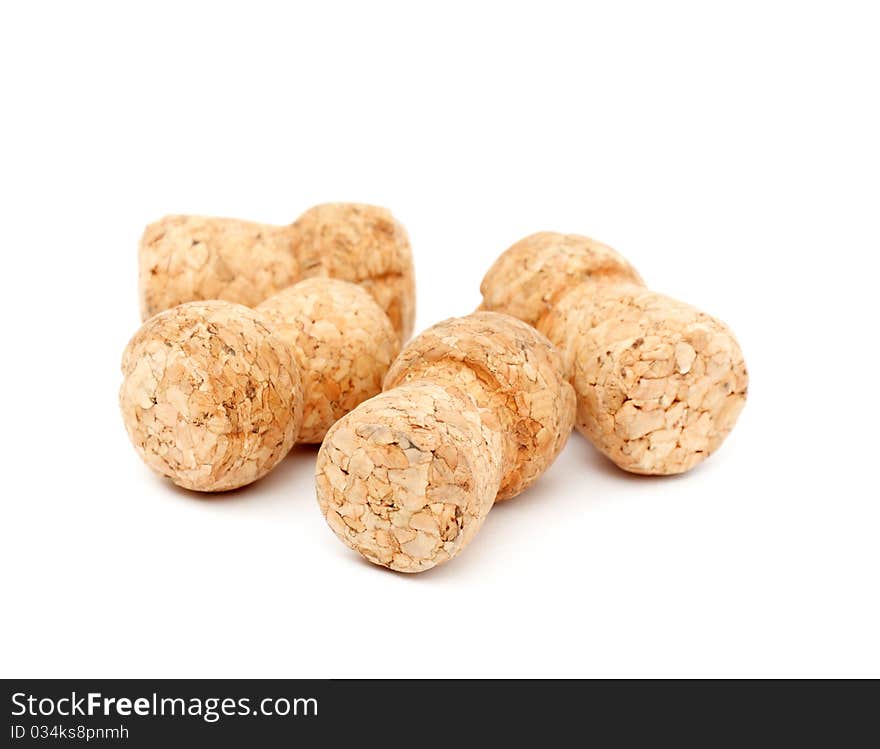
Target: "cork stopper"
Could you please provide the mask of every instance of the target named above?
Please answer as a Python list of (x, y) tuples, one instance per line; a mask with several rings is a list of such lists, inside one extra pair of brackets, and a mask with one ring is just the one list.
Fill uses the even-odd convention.
[(501, 255), (482, 281), (483, 308), (512, 311), (535, 323), (559, 349), (577, 396), (577, 427), (595, 446), (624, 470), (646, 474), (666, 475), (688, 471), (711, 454), (730, 432), (745, 402), (748, 378), (742, 352), (731, 331), (722, 322), (683, 303), (645, 289), (639, 276), (616, 252), (583, 236), (543, 233), (526, 238)]
[(497, 259), (486, 275), (481, 285), (483, 300), (482, 309), (506, 313), (537, 327), (542, 319), (568, 290), (586, 280), (616, 280), (642, 284), (639, 274), (624, 258), (611, 248), (595, 240), (585, 237), (547, 232), (540, 232), (529, 236), (514, 244)]
[(118, 396), (125, 426), (138, 453), (150, 467), (186, 489), (213, 492), (237, 488), (263, 477), (287, 454), (294, 442), (303, 415), (300, 376), (290, 348), (268, 324), (263, 316), (244, 306), (224, 301), (186, 303), (151, 318), (132, 338), (123, 355), (122, 370), (124, 379)]
[(318, 502), (331, 528), (348, 545), (373, 562), (399, 571), (420, 572), (449, 560), (465, 546), (478, 529), (495, 500), (513, 496), (529, 485), (550, 465), (564, 445), (574, 420), (574, 395), (563, 374), (561, 362), (549, 342), (535, 330), (510, 317), (493, 313), (479, 313), (444, 321), (417, 337), (400, 355), (387, 374), (384, 393), (363, 403), (331, 427), (319, 452), (316, 470)]
[(386, 208), (338, 202), (309, 209), (291, 226), (274, 226), (235, 219), (194, 216), (168, 216), (146, 227), (139, 248), (139, 288), (142, 319), (185, 302), (220, 298), (252, 307), (301, 279), (317, 276), (338, 278), (363, 285), (387, 314), (402, 342), (411, 334), (415, 312), (415, 295), (412, 256), (407, 233)]
[(315, 277), (302, 281), (271, 297), (257, 307), (269, 320), (279, 335), (291, 348), (302, 377), (303, 417), (297, 442), (320, 443), (332, 424), (363, 401), (381, 392), (384, 375), (400, 349), (396, 333), (388, 317), (369, 293), (361, 286), (335, 279)]
[(634, 473), (668, 475), (688, 471), (714, 452), (730, 432), (745, 404), (748, 376), (742, 352), (731, 330), (717, 319), (677, 300), (631, 284), (611, 284), (593, 288), (582, 285), (571, 290), (545, 318), (545, 333), (564, 347), (574, 389), (578, 393), (577, 428), (602, 452), (623, 469)]
[(120, 401), (124, 422), (134, 445), (148, 465), (184, 488), (210, 492), (237, 488), (260, 478), (285, 456), (295, 441), (318, 442), (337, 419), (380, 391), (383, 378), (400, 345), (389, 319), (368, 292), (356, 284), (315, 276), (266, 299), (256, 310), (223, 300), (186, 303), (148, 319), (129, 344), (123, 358), (123, 382)]

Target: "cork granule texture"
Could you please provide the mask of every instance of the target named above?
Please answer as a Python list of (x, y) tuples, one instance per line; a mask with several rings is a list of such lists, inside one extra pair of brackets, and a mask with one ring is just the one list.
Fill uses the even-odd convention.
[(529, 236), (513, 245), (499, 257), (487, 273), (481, 286), (483, 301), (481, 308), (512, 315), (540, 329), (540, 321), (569, 289), (583, 281), (590, 279), (611, 279), (642, 284), (639, 274), (625, 259), (610, 247), (589, 238), (548, 232), (541, 232)]
[(484, 308), (515, 313), (535, 324), (560, 350), (577, 396), (577, 428), (621, 468), (635, 473), (663, 475), (681, 473), (694, 467), (718, 448), (733, 427), (746, 400), (748, 377), (741, 349), (727, 325), (690, 306), (646, 289), (636, 271), (615, 251), (588, 238), (544, 232), (526, 238), (501, 255), (485, 277), (481, 287)]
[(387, 315), (368, 292), (360, 286), (340, 280), (316, 277), (302, 281), (271, 297), (258, 306), (257, 310), (267, 316), (282, 339), (291, 346), (302, 377), (303, 407), (302, 425), (296, 442), (320, 443), (330, 426), (360, 403), (380, 392), (385, 374), (400, 348), (397, 335)]
[(574, 394), (564, 375), (562, 362), (546, 338), (519, 320), (493, 313), (477, 313), (467, 317), (448, 320), (421, 334), (402, 352), (389, 371), (382, 394), (360, 405), (331, 428), (320, 450), (316, 470), (318, 502), (331, 528), (345, 543), (375, 563), (403, 572), (420, 572), (450, 559), (470, 541), (494, 502), (522, 491), (552, 463), (567, 439), (574, 420)]
[(320, 451), (316, 471), (317, 491), (320, 508), (332, 530), (342, 541), (374, 563), (405, 572), (420, 572), (450, 559), (470, 540), (491, 508), (500, 480), (500, 435), (483, 424), (478, 406), (463, 392), (454, 387), (446, 389), (429, 381), (420, 379), (368, 400), (331, 428)]
[(221, 301), (187, 303), (151, 318), (134, 336), (123, 353), (123, 378), (119, 399), (126, 430), (138, 453), (150, 467), (183, 488), (213, 492), (237, 488), (261, 478), (289, 452), (299, 430), (302, 413), (302, 393), (299, 373), (290, 347), (259, 313), (239, 304)]
[(148, 319), (157, 313), (189, 301), (220, 299), (254, 307), (269, 296), (292, 284), (301, 277), (289, 227), (278, 227), (236, 219), (173, 215), (164, 218), (146, 227), (139, 248), (139, 282), (142, 320)]
[(387, 372), (384, 388), (388, 390), (403, 382), (428, 377), (441, 384), (454, 385), (465, 390), (480, 407), (488, 424), (502, 434), (502, 482), (497, 499), (502, 500), (519, 494), (545, 471), (564, 446), (574, 421), (575, 405), (574, 393), (567, 381), (560, 356), (547, 339), (533, 328), (507, 315), (488, 312), (480, 312), (461, 318), (453, 318), (429, 328), (410, 343)]
[(672, 474), (688, 471), (717, 449), (730, 431), (745, 403), (748, 380), (743, 355), (731, 331), (720, 321), (692, 307), (633, 284), (611, 284), (593, 288), (581, 285), (569, 292), (545, 320), (545, 331), (565, 352), (574, 387), (580, 395), (577, 414), (577, 429), (619, 466), (630, 472)]
[(303, 279), (316, 276), (332, 277), (360, 284), (370, 292), (389, 317), (402, 342), (411, 335), (415, 312), (415, 292), (412, 256), (407, 233), (387, 209), (362, 204), (336, 203), (309, 208), (292, 226), (275, 226), (233, 219), (192, 216), (168, 216), (146, 227), (139, 248), (139, 282), (141, 313), (144, 320), (161, 311), (189, 301), (221, 299), (253, 307), (270, 296)]
[(406, 231), (387, 209), (359, 204), (335, 203), (315, 206), (304, 213), (292, 226), (293, 247), (304, 277), (327, 276), (360, 284), (369, 291), (384, 310), (404, 342), (412, 335), (415, 313), (415, 284), (411, 249)]

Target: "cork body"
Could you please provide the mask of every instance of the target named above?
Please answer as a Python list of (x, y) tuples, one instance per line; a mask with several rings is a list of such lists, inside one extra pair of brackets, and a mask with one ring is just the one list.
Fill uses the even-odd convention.
[(638, 274), (616, 252), (585, 237), (542, 233), (523, 239), (500, 257), (482, 282), (483, 307), (517, 311), (535, 323), (559, 349), (577, 396), (577, 428), (622, 469), (636, 473), (664, 475), (685, 472), (709, 456), (730, 432), (745, 402), (748, 378), (742, 352), (732, 332), (720, 321), (685, 304), (645, 289)]
[(189, 301), (220, 299), (252, 307), (299, 279), (301, 275), (293, 246), (289, 227), (278, 227), (235, 219), (175, 215), (166, 217), (146, 227), (139, 246), (139, 291), (142, 320), (146, 320), (159, 312)]
[(302, 394), (299, 372), (291, 350), (263, 316), (246, 307), (223, 300), (184, 304), (151, 318), (131, 339), (122, 357), (123, 382), (118, 396), (125, 426), (134, 447), (149, 466), (183, 488), (212, 492), (230, 490), (252, 482), (267, 474), (290, 450), (299, 429), (302, 413)]
[(400, 347), (396, 333), (387, 315), (368, 292), (360, 286), (336, 279), (315, 277), (300, 282), (269, 298), (256, 308), (266, 316), (280, 336), (291, 348), (302, 378), (303, 416), (297, 442), (320, 443), (331, 425), (363, 401), (381, 392), (383, 378)]
[(168, 216), (147, 227), (139, 245), (139, 289), (142, 319), (146, 319), (159, 312), (185, 302), (212, 299), (222, 299), (252, 306), (296, 282), (314, 276), (333, 277), (363, 285), (387, 314), (402, 341), (412, 333), (415, 311), (414, 273), (410, 245), (405, 231), (387, 209), (366, 205), (341, 203), (317, 206), (305, 212), (292, 226), (274, 226), (232, 219), (191, 216)]
[(550, 465), (565, 443), (574, 419), (574, 393), (565, 379), (561, 360), (545, 337), (510, 316), (478, 312), (467, 317), (448, 320), (422, 333), (401, 353), (386, 376), (384, 392), (360, 405), (330, 428), (319, 452), (315, 475), (319, 505), (331, 528), (344, 542), (373, 562), (405, 573), (423, 571), (454, 557), (473, 537), (494, 502), (522, 491)]

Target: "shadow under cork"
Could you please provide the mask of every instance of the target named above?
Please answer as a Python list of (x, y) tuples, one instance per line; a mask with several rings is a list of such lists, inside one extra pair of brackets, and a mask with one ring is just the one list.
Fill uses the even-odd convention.
[(640, 474), (627, 471), (620, 468), (610, 459), (604, 455), (576, 431), (571, 438), (572, 443), (577, 441), (585, 454), (586, 470), (596, 475), (603, 476), (617, 480), (629, 481), (637, 483), (669, 482), (679, 480), (701, 468), (704, 462), (684, 473), (667, 475)]
[[(596, 449), (582, 436), (575, 431), (557, 461), (530, 487), (518, 496), (496, 503), (490, 511), (482, 526), (466, 548), (450, 561), (419, 574), (393, 573), (399, 576), (421, 580), (426, 583), (438, 583), (455, 578), (481, 577), (490, 569), (497, 569), (499, 557), (534, 553), (542, 544), (535, 540), (547, 523), (571, 525), (572, 543), (578, 538), (577, 525), (588, 522), (600, 503), (642, 501), (655, 485), (684, 479), (688, 474), (661, 476), (637, 474), (622, 470)], [(616, 488), (622, 489), (617, 496), (610, 496)], [(541, 563), (541, 557), (535, 556), (535, 564)]]
[(295, 446), (286, 457), (282, 460), (265, 476), (249, 485), (221, 492), (200, 492), (178, 486), (166, 478), (153, 474), (155, 481), (171, 493), (185, 499), (214, 506), (235, 505), (242, 503), (255, 504), (290, 502), (290, 493), (286, 490), (292, 487), (300, 487), (304, 479), (313, 487), (314, 481), (314, 470), (319, 444), (303, 444)]
[[(615, 485), (647, 488), (654, 483), (684, 479), (686, 474), (671, 476), (654, 476), (629, 473), (620, 469), (575, 431), (560, 457), (536, 483), (516, 497), (495, 504), (476, 535), (462, 552), (448, 562), (420, 573), (399, 572), (371, 562), (353, 550), (346, 548), (348, 560), (373, 573), (430, 584), (455, 579), (483, 578), (488, 570), (497, 569), (499, 557), (532, 553), (533, 541), (547, 523), (564, 523), (572, 526), (572, 539), (577, 538), (576, 528), (579, 523), (587, 522), (598, 501), (606, 502)], [(180, 498), (216, 508), (249, 506), (271, 514), (301, 514), (304, 502), (319, 515), (314, 499), (314, 471), (319, 445), (304, 444), (296, 446), (268, 475), (248, 486), (217, 493), (199, 492), (178, 487), (169, 480), (153, 474), (155, 481)], [(625, 490), (619, 497), (612, 497), (612, 501), (627, 501), (634, 492)], [(328, 543), (341, 543), (328, 532)]]

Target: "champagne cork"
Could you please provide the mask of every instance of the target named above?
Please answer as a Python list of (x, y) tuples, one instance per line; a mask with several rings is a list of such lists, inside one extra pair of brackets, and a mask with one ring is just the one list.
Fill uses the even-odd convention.
[(445, 562), (464, 548), (479, 528), (494, 502), (518, 495), (545, 471), (563, 448), (574, 419), (574, 391), (566, 381), (560, 357), (545, 336), (510, 316), (484, 312), (445, 321), (425, 331), (408, 345), (392, 365), (385, 379), (383, 393), (361, 404), (330, 429), (319, 452), (316, 473), (318, 502), (329, 524), (340, 539), (374, 563), (405, 572), (420, 572)]
[(320, 442), (328, 428), (347, 411), (380, 391), (383, 376), (400, 348), (394, 326), (373, 298), (360, 286), (329, 278), (310, 278), (268, 299), (255, 310), (224, 300), (185, 303), (150, 318), (130, 341), (124, 354), (120, 406), (129, 437), (145, 463), (183, 488), (215, 493), (240, 487), (264, 477), (289, 451), (295, 441)]
[(544, 232), (524, 238), (501, 255), (482, 281), (483, 309), (512, 313), (539, 329), (558, 347), (577, 396), (577, 429), (622, 469), (635, 473), (663, 475), (687, 472), (715, 451), (732, 429), (746, 399), (748, 376), (741, 349), (729, 328), (723, 322), (679, 301), (647, 289), (635, 269), (611, 248), (585, 237)]
[(402, 342), (411, 335), (415, 312), (415, 293), (412, 255), (406, 231), (387, 209), (362, 204), (336, 203), (312, 207), (290, 226), (274, 226), (235, 219), (177, 215), (165, 217), (147, 227), (139, 245), (139, 291), (142, 319), (189, 301), (220, 299), (252, 307), (304, 278), (331, 277), (362, 285), (376, 300), (388, 316)]

